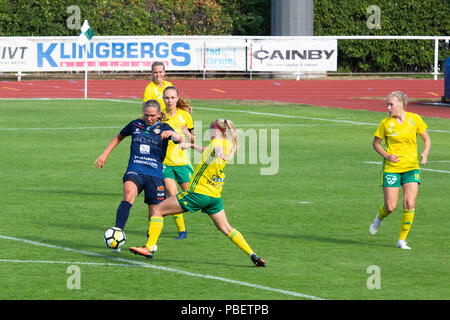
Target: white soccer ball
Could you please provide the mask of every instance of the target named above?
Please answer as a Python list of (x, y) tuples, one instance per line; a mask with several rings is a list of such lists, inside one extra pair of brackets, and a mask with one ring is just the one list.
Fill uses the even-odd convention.
[(126, 236), (123, 230), (117, 227), (111, 227), (106, 230), (104, 234), (104, 240), (107, 247), (113, 249), (117, 249), (123, 246), (126, 240)]

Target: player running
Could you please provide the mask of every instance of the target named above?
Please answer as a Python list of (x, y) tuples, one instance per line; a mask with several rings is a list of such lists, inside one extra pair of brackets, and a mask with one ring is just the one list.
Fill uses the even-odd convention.
[[(401, 227), (397, 247), (403, 249), (412, 249), (407, 245), (406, 238), (413, 222), (415, 211), (415, 203), (418, 192), (420, 182), (420, 176), (417, 146), (417, 134), (420, 135), (424, 142), (424, 150), (421, 154), (421, 164), (426, 165), (431, 145), (431, 140), (426, 130), (427, 126), (420, 116), (414, 113), (406, 112), (407, 96), (398, 90), (388, 95), (387, 100), (387, 105), (389, 116), (382, 120), (376, 132), (373, 141), (373, 148), (384, 158), (382, 166), (381, 183), (384, 195), (384, 204), (380, 205), (378, 213), (371, 224), (369, 230), (371, 234), (376, 234), (384, 219), (396, 209), (398, 203), (399, 189), (402, 188), (403, 194), (403, 212), (401, 220)], [(380, 146), (383, 139), (385, 140), (384, 147)]]
[(190, 147), (202, 153), (202, 161), (198, 164), (190, 181), (188, 190), (170, 197), (155, 207), (149, 225), (149, 237), (146, 246), (140, 247), (131, 247), (130, 252), (150, 258), (155, 254), (152, 248), (156, 243), (161, 233), (164, 222), (164, 216), (171, 215), (181, 212), (195, 212), (200, 210), (209, 215), (216, 227), (241, 249), (248, 254), (252, 262), (257, 266), (265, 266), (264, 260), (256, 255), (250, 247), (240, 232), (232, 227), (228, 222), (223, 205), (221, 194), (225, 177), (224, 171), (226, 166), (227, 161), (233, 157), (237, 148), (237, 133), (236, 129), (231, 121), (223, 119), (219, 119), (210, 124), (210, 134), (211, 140), (210, 144), (206, 147), (199, 146), (191, 144), (186, 144)]

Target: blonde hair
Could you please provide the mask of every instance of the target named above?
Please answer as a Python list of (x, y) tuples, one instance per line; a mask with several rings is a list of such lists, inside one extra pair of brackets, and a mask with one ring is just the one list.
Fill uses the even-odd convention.
[(161, 108), (160, 103), (156, 100), (151, 99), (144, 102), (142, 106), (142, 110), (144, 111), (144, 109), (152, 107), (157, 109), (160, 113), (161, 115), (158, 119), (161, 121), (166, 121), (167, 119), (164, 113), (162, 111), (161, 113)]
[(231, 143), (231, 149), (229, 150), (230, 156), (230, 158), (232, 158), (236, 152), (238, 147), (238, 133), (236, 128), (231, 120), (223, 119), (221, 118), (216, 120), (210, 125), (211, 130), (212, 129), (219, 129), (222, 133), (225, 138)]
[(388, 99), (392, 97), (394, 97), (401, 101), (403, 106), (403, 110), (406, 110), (406, 107), (408, 103), (408, 96), (404, 93), (400, 91), (394, 91), (390, 93), (387, 98)]

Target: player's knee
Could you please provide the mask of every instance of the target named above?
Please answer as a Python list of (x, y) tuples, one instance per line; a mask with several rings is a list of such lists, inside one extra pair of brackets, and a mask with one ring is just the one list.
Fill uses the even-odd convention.
[(134, 195), (130, 194), (126, 194), (128, 193), (124, 194), (123, 201), (125, 201), (131, 204), (132, 205), (133, 205), (136, 197)]
[(219, 225), (216, 224), (216, 226), (221, 232), (227, 236), (235, 229), (228, 223), (223, 223)]
[(160, 207), (161, 206), (156, 205), (158, 206), (153, 207), (152, 214), (151, 213), (152, 217), (162, 217), (162, 211)]
[(407, 210), (413, 210), (415, 207), (415, 200), (411, 199), (406, 199), (404, 205), (404, 209)]
[(213, 219), (214, 224), (219, 231), (220, 231), (227, 236), (228, 236), (233, 229), (228, 223), (224, 223), (223, 221), (218, 221)]
[(385, 205), (385, 209), (386, 213), (390, 214), (391, 212), (392, 214), (393, 210), (394, 212), (397, 206), (395, 203), (389, 203)]

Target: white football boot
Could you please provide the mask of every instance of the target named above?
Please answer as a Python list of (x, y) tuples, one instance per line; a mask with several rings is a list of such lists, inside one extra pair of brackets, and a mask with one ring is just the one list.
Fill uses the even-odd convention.
[(370, 234), (374, 235), (375, 234), (376, 234), (383, 221), (378, 218), (378, 214), (377, 212), (376, 216), (370, 225), (369, 230)]
[(407, 242), (404, 240), (398, 240), (397, 244), (397, 248), (409, 250), (411, 250), (411, 249), (408, 245), (407, 247)]

